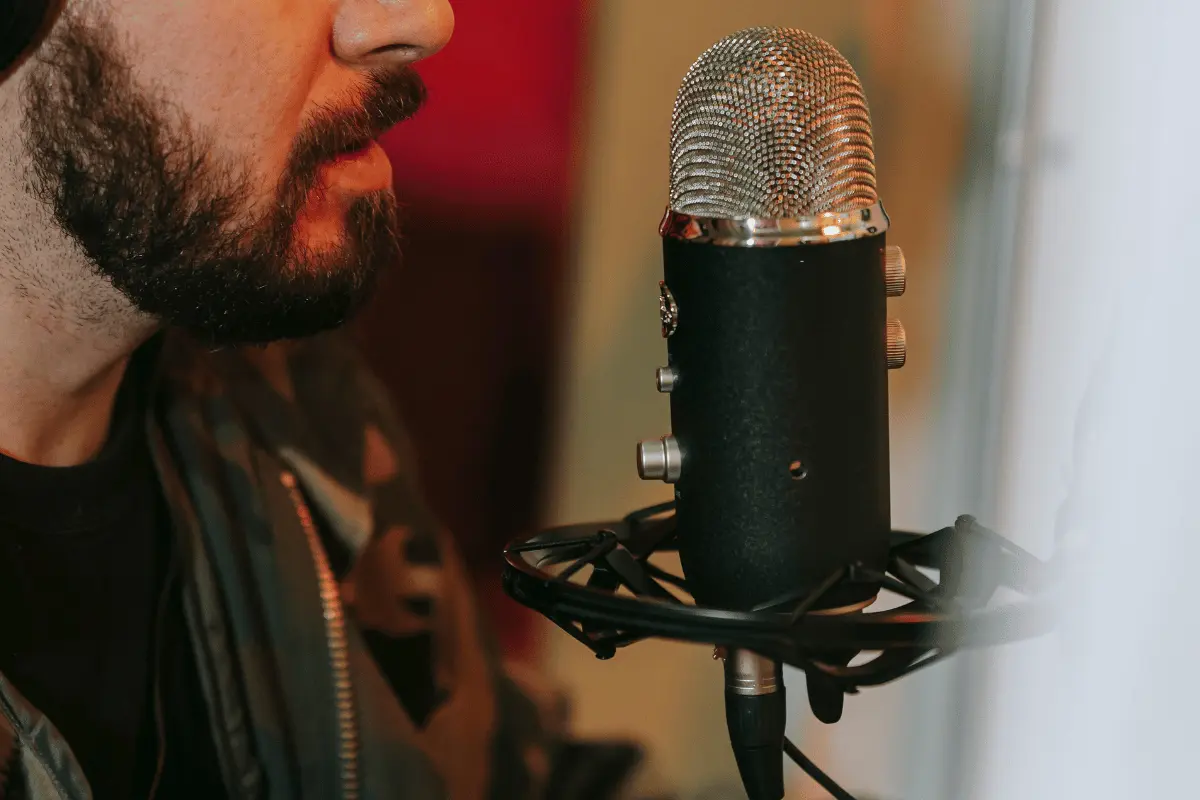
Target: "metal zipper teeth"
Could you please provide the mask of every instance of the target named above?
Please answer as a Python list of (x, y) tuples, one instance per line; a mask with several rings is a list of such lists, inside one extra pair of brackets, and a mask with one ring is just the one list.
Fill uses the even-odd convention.
[(168, 602), (174, 581), (178, 579), (179, 565), (178, 554), (173, 552), (167, 577), (159, 593), (155, 622), (154, 646), (153, 711), (158, 750), (155, 773), (147, 800), (156, 800), (164, 772), (167, 752), (167, 742), (162, 693), (162, 677), (163, 643)]
[(329, 649), (338, 725), (343, 800), (358, 800), (360, 792), (358, 728), (349, 660), (349, 649), (344, 611), (337, 582), (334, 576), (308, 507), (301, 494), (295, 476), (289, 472), (283, 472), (281, 479), (294, 505), (314, 559)]

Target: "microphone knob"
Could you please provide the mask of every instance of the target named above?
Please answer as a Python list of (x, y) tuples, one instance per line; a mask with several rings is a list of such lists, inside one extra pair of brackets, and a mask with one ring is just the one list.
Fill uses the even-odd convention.
[(661, 480), (669, 484), (675, 483), (679, 480), (682, 469), (682, 454), (677, 440), (672, 436), (665, 436), (658, 440), (651, 440), (640, 442), (637, 447), (637, 463), (639, 476), (644, 480)]
[(887, 363), (888, 369), (900, 369), (906, 364), (907, 347), (906, 332), (902, 324), (898, 320), (889, 319), (887, 325)]
[(907, 277), (906, 259), (900, 247), (896, 246), (888, 246), (885, 250), (885, 256), (884, 260), (887, 297), (898, 297), (906, 293)]
[(670, 367), (661, 367), (656, 370), (656, 385), (659, 392), (667, 394), (671, 393), (674, 389), (678, 380), (678, 374), (674, 368)]

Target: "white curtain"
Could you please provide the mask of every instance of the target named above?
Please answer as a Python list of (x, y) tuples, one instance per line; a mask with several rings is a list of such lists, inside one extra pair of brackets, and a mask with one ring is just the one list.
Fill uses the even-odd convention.
[(1200, 118), (1193, 96), (1200, 55), (1195, 39), (1200, 13), (1194, 3), (1135, 0), (1059, 0), (1041, 5), (1035, 73), (1036, 101), (1022, 150), (1030, 168), (1019, 244), (998, 483), (1001, 526), (1045, 554), (1056, 546), (1066, 575), (1059, 630), (1040, 642), (995, 652), (975, 662), (973, 691), (986, 702), (973, 724), (971, 767), (962, 796), (990, 800), (1073, 798), (1093, 800), (1198, 796), (1194, 749), (1200, 697), (1194, 670), (1200, 650), (1194, 631), (1194, 581), (1200, 554), (1197, 491), (1200, 481), (1200, 386), (1194, 357), (1200, 274), (1194, 215)]

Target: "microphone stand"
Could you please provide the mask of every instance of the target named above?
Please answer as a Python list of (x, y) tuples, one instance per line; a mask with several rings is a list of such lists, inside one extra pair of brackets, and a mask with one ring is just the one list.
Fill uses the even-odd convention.
[[(690, 594), (687, 579), (651, 562), (656, 553), (678, 552), (673, 502), (634, 511), (621, 520), (561, 526), (513, 541), (505, 550), (504, 590), (515, 600), (538, 611), (603, 660), (649, 637), (713, 645), (725, 663), (727, 723), (739, 769), (751, 800), (781, 800), (784, 753), (837, 800), (855, 800), (785, 737), (785, 698), (781, 664), (805, 671), (810, 706), (818, 720), (836, 723), (846, 694), (889, 683), (934, 664), (965, 648), (993, 646), (1037, 637), (1052, 629), (1053, 562), (1044, 562), (964, 515), (952, 526), (927, 534), (893, 531), (886, 573), (851, 563), (832, 572), (824, 583), (804, 595), (787, 595), (745, 612), (686, 603), (679, 595)], [(831, 588), (846, 583), (870, 583), (909, 602), (880, 612), (831, 613), (820, 608)], [(989, 603), (1001, 586), (1012, 590), (1019, 598)], [(870, 650), (880, 655), (850, 667), (853, 655)], [(936, 580), (921, 571), (934, 570)]]

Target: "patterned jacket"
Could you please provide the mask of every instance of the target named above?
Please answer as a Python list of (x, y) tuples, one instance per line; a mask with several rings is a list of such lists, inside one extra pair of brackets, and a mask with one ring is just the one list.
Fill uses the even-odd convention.
[[(552, 720), (506, 673), (483, 627), (451, 539), (422, 504), (410, 465), (414, 463), (404, 434), (384, 392), (342, 333), (261, 349), (205, 352), (180, 335), (166, 334), (137, 355), (152, 362), (154, 400), (146, 424), (158, 473), (186, 559), (185, 609), (230, 798), (317, 800), (541, 798), (605, 797), (631, 766), (632, 750), (595, 748), (587, 758), (561, 737)], [(85, 777), (61, 734), (0, 675), (0, 800), (83, 800), (91, 796)]]

